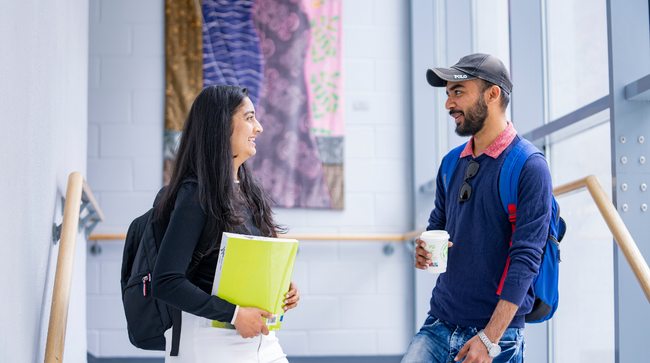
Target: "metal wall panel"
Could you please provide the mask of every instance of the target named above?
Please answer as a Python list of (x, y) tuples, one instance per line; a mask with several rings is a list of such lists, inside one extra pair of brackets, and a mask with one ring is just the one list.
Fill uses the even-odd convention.
[[(625, 99), (625, 87), (630, 84), (650, 74), (650, 43), (649, 2), (645, 0), (607, 0), (609, 45), (610, 89), (611, 101), (610, 110), (612, 145), (613, 200), (619, 212), (646, 261), (650, 259), (650, 240), (648, 236), (650, 220), (650, 211), (642, 209), (642, 205), (650, 205), (650, 191), (641, 189), (641, 184), (650, 185), (650, 148), (648, 144), (650, 136), (650, 103), (646, 102), (629, 101)], [(647, 328), (650, 324), (650, 306), (619, 247), (615, 246), (614, 256), (615, 290), (616, 362), (634, 362), (647, 361), (650, 354), (649, 336)]]

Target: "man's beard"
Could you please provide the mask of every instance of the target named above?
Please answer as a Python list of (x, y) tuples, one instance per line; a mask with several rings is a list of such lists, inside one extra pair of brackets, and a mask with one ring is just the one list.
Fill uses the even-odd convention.
[[(483, 94), (481, 94), (478, 100), (465, 111), (461, 111), (463, 116), (463, 121), (459, 124), (457, 124), (455, 131), (458, 136), (472, 136), (479, 132), (484, 126), (485, 121), (488, 116), (488, 108)], [(449, 114), (458, 110), (451, 109)]]

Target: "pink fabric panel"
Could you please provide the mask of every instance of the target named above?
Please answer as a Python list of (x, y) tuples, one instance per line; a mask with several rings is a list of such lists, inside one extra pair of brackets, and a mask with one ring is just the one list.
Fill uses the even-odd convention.
[(344, 103), (342, 21), (342, 2), (338, 0), (302, 0), (304, 12), (309, 16), (311, 31), (311, 36), (304, 67), (310, 111), (312, 122), (312, 131), (315, 136), (344, 136)]

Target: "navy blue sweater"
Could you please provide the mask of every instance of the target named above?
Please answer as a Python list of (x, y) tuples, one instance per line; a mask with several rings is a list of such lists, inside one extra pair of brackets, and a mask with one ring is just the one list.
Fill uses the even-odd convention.
[[(473, 187), (470, 200), (461, 204), (458, 200), (459, 191), (464, 178), (465, 170), (472, 156), (460, 158), (450, 179), (449, 188), (446, 196), (443, 188), (441, 171), (438, 172), (435, 207), (430, 216), (428, 230), (445, 229), (454, 245), (449, 249), (447, 271), (439, 276), (431, 297), (429, 314), (456, 325), (483, 328), (487, 325), (500, 298), (520, 306), (509, 327), (524, 328), (524, 316), (533, 308), (534, 296), (531, 284), (538, 272), (544, 246), (548, 235), (551, 216), (552, 183), (546, 160), (539, 154), (531, 156), (524, 165), (519, 181), (516, 228), (513, 236), (511, 224), (501, 203), (498, 188), (498, 179), (505, 157), (521, 138), (518, 134), (508, 147), (495, 159), (485, 154), (480, 155), (474, 159), (480, 166), (478, 174), (467, 182)], [(510, 264), (506, 279), (500, 296), (496, 293), (509, 254)]]

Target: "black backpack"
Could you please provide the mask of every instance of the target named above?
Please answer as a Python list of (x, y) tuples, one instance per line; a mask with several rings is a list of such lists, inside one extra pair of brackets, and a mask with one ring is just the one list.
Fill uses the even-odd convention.
[[(141, 216), (134, 219), (127, 232), (123, 254), (121, 274), (121, 287), (123, 304), (127, 322), (127, 328), (130, 342), (136, 347), (147, 350), (165, 350), (165, 341), (164, 332), (173, 326), (171, 356), (177, 356), (179, 347), (181, 326), (181, 311), (170, 306), (152, 297), (151, 292), (152, 273), (154, 268), (158, 253), (167, 225), (160, 221), (153, 221), (154, 207)], [(185, 276), (189, 279), (193, 277), (197, 267), (211, 243), (210, 234), (212, 223), (208, 222), (203, 230), (189, 266)], [(164, 186), (159, 192), (154, 202), (153, 206), (157, 205), (167, 186)], [(194, 179), (189, 179), (184, 182), (198, 182)]]

